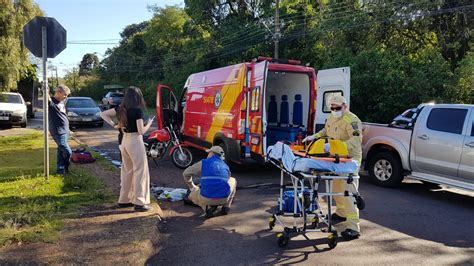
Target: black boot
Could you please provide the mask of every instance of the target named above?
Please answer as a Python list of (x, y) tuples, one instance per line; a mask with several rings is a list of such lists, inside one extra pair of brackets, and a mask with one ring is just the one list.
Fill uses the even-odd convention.
[(360, 234), (360, 233), (354, 230), (350, 229), (347, 229), (342, 232), (341, 231), (341, 236), (346, 239), (349, 240), (353, 240), (359, 238)]

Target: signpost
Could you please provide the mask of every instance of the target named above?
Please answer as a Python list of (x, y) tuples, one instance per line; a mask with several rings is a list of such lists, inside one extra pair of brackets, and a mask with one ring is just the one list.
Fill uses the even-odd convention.
[(47, 181), (49, 177), (49, 156), (48, 119), (49, 93), (47, 75), (47, 58), (53, 58), (55, 57), (66, 48), (66, 31), (54, 18), (48, 17), (41, 17), (37, 16), (27, 23), (23, 28), (23, 44), (29, 49), (31, 53), (37, 57), (42, 57), (43, 75), (43, 118), (44, 140), (44, 176)]

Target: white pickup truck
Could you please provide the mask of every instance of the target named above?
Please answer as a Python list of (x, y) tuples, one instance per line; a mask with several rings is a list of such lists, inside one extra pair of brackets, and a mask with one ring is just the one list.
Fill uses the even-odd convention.
[(385, 124), (363, 123), (363, 146), (364, 169), (368, 171), (370, 180), (375, 184), (386, 187), (395, 187), (400, 184), (405, 176), (427, 182), (447, 185), (453, 187), (474, 191), (474, 105), (448, 104), (424, 104), (414, 108), (410, 109), (395, 118), (391, 124)]

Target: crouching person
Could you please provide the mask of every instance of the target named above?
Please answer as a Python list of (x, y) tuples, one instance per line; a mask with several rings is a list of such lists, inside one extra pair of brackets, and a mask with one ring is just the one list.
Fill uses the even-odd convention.
[[(218, 206), (222, 206), (221, 211), (221, 215), (225, 215), (229, 212), (231, 204), (235, 195), (236, 189), (236, 179), (230, 176), (230, 171), (228, 166), (223, 160), (224, 152), (222, 148), (218, 146), (214, 146), (207, 150), (208, 154), (207, 159), (204, 159), (199, 162), (188, 167), (183, 173), (184, 180), (190, 191), (188, 196), (185, 199), (185, 203), (197, 205), (206, 211), (206, 218), (211, 218), (217, 210)], [(193, 181), (193, 177), (199, 176), (201, 175), (200, 187), (196, 186)]]

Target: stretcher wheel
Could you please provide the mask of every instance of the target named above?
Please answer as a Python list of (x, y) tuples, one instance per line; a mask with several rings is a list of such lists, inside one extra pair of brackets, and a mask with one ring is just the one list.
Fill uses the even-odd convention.
[(319, 221), (318, 217), (313, 217), (311, 220), (311, 226), (315, 228), (316, 228), (319, 222)]
[(269, 229), (272, 230), (275, 226), (275, 218), (273, 215), (269, 220)]
[(287, 233), (281, 233), (277, 235), (278, 239), (278, 243), (279, 247), (282, 247), (283, 248), (287, 246), (289, 241), (289, 237)]
[(336, 247), (337, 245), (338, 237), (337, 232), (335, 232), (331, 233), (328, 237), (328, 245), (330, 249), (332, 249)]
[(360, 195), (356, 195), (358, 196), (355, 196), (357, 208), (360, 210), (363, 210), (365, 207), (365, 202), (364, 198)]

